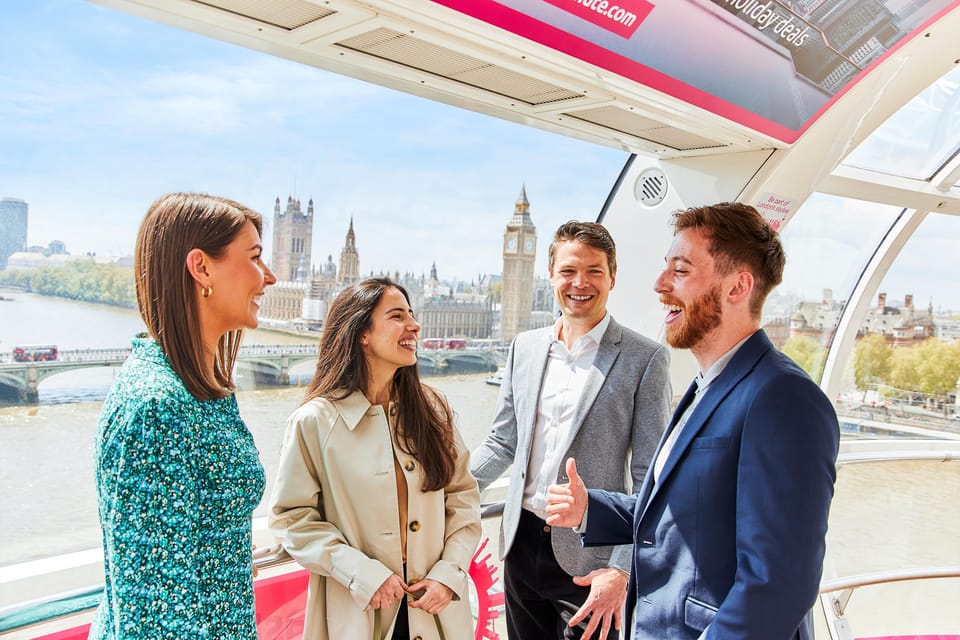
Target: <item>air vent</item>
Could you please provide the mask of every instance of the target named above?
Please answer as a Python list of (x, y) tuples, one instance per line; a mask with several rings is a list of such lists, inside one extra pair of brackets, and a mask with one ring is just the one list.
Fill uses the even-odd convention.
[(578, 93), (505, 68), (457, 51), (387, 28), (382, 27), (336, 42), (337, 46), (360, 52), (451, 80), (456, 82), (485, 90), (532, 105), (540, 105), (582, 97)]
[(264, 2), (260, 0), (193, 0), (197, 4), (216, 8), (236, 15), (290, 31), (320, 19), (327, 17), (337, 12), (324, 8), (306, 0), (274, 0), (270, 2)]
[(658, 168), (648, 168), (641, 173), (634, 185), (634, 193), (637, 200), (647, 207), (653, 207), (661, 203), (667, 195), (668, 187), (667, 179), (664, 173)]

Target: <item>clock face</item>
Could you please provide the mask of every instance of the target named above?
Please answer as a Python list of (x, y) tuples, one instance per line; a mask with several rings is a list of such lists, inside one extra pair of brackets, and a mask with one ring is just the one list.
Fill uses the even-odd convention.
[(526, 238), (524, 245), (524, 249), (525, 253), (530, 254), (534, 253), (535, 243), (532, 238)]
[(515, 251), (517, 248), (517, 240), (516, 236), (512, 235), (507, 239), (507, 249), (510, 251)]

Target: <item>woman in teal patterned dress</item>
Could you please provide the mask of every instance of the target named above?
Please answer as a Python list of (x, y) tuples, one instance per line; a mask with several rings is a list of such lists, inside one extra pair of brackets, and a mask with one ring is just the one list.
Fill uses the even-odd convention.
[(105, 592), (89, 636), (97, 640), (172, 639), (253, 639), (257, 638), (253, 606), (251, 516), (264, 490), (264, 475), (252, 437), (237, 412), (232, 372), (243, 329), (257, 327), (257, 314), (265, 287), (277, 281), (261, 259), (261, 215), (233, 201), (207, 195), (166, 194), (151, 205), (138, 233), (134, 266), (138, 306), (149, 333), (134, 338), (132, 355), (124, 364), (104, 404), (96, 442), (96, 475), (105, 564)]

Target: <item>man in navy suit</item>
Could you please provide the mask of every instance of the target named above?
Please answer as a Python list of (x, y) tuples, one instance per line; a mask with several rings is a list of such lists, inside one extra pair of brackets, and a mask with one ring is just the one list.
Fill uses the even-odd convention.
[(572, 458), (566, 462), (568, 483), (550, 487), (546, 512), (549, 525), (577, 527), (585, 546), (634, 543), (626, 626), (634, 640), (706, 639), (711, 640), (812, 640), (812, 609), (819, 591), (829, 507), (833, 494), (840, 428), (833, 407), (817, 385), (792, 361), (775, 348), (760, 328), (761, 308), (768, 292), (780, 282), (785, 259), (779, 238), (754, 208), (736, 202), (679, 211), (673, 218), (675, 236), (655, 288), (667, 310), (665, 335), (670, 346), (691, 349), (701, 371), (681, 400), (655, 454), (652, 469), (635, 495), (586, 489)]

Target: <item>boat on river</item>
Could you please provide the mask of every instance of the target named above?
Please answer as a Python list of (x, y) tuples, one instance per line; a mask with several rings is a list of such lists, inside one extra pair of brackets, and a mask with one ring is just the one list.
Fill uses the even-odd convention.
[(505, 367), (500, 367), (495, 373), (485, 378), (484, 381), (485, 383), (490, 385), (499, 386), (502, 384), (503, 378), (505, 371)]

